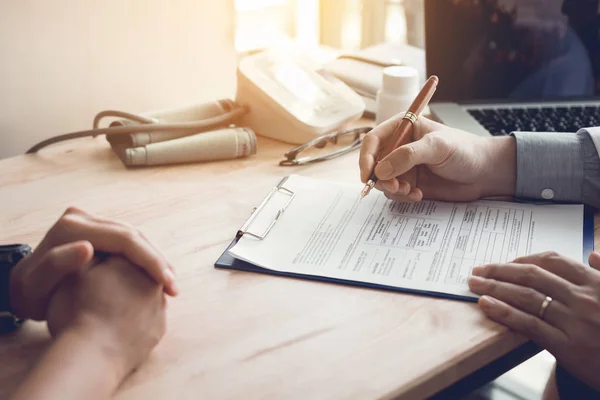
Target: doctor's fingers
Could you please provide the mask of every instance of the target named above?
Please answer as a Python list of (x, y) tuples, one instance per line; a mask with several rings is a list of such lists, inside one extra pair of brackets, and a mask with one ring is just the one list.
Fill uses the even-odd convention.
[[(359, 161), (362, 182), (366, 183), (370, 174), (375, 166), (375, 158), (378, 152), (382, 150), (384, 146), (389, 140), (393, 140), (392, 137), (397, 130), (404, 114), (400, 113), (385, 121), (374, 128), (366, 135), (361, 146)], [(417, 140), (430, 133), (442, 130), (447, 128), (446, 126), (421, 116), (414, 125), (410, 141)]]
[(418, 172), (416, 168), (414, 168), (399, 176), (384, 180), (379, 180), (374, 187), (378, 189), (392, 195), (408, 195), (411, 189), (418, 186), (417, 178), (418, 176)]
[(380, 149), (381, 141), (379, 137), (370, 134), (372, 131), (364, 137), (360, 150), (359, 163), (361, 182), (366, 183), (369, 178), (372, 171), (375, 166), (375, 156)]
[(383, 192), (386, 197), (387, 198), (394, 201), (404, 203), (409, 203), (421, 201), (423, 198), (423, 192), (418, 188), (411, 188), (407, 194), (403, 195), (399, 194), (395, 194), (385, 191)]
[(415, 168), (396, 178), (390, 180), (378, 181), (379, 188), (383, 191), (385, 195), (388, 199), (400, 202), (416, 202), (422, 200), (424, 196), (423, 192), (419, 186), (417, 180), (418, 172)]
[(424, 164), (433, 165), (440, 164), (447, 159), (450, 153), (444, 144), (444, 141), (438, 140), (432, 135), (427, 135), (420, 139), (402, 146), (393, 151), (378, 163), (375, 169), (376, 176), (380, 179), (384, 180), (401, 175), (419, 165)]
[(393, 179), (382, 181), (378, 181), (375, 186), (376, 189), (380, 190), (389, 194), (398, 195), (406, 195), (410, 192), (411, 188), (411, 184), (404, 180), (393, 178)]

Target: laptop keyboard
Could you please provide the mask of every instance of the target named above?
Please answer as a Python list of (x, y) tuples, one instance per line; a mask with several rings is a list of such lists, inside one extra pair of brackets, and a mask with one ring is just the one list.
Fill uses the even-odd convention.
[(550, 107), (528, 108), (508, 108), (486, 109), (469, 109), (468, 112), (494, 136), (507, 135), (514, 131), (572, 132), (577, 132), (580, 128), (589, 127), (600, 126), (600, 106), (578, 106), (574, 107)]

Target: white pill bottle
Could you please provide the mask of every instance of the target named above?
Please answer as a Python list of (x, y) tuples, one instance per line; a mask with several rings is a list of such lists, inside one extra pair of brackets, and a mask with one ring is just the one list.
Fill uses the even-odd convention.
[(382, 86), (377, 92), (376, 101), (377, 105), (376, 118), (376, 124), (380, 124), (397, 114), (405, 112), (418, 94), (419, 88), (419, 79), (418, 72), (415, 68), (406, 66), (391, 66), (383, 69)]

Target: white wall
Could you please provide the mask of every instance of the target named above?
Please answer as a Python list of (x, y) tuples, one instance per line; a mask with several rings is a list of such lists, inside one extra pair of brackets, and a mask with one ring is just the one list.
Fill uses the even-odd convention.
[(233, 0), (0, 0), (0, 158), (21, 154), (38, 141), (57, 134), (90, 128), (94, 114), (105, 109), (116, 109), (133, 112), (142, 112), (233, 96), (235, 88), (235, 55), (233, 45)]

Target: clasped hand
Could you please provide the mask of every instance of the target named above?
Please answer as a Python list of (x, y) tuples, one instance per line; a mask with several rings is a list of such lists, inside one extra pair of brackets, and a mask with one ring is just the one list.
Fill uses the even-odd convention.
[(20, 262), (11, 273), (10, 302), (14, 312), (18, 317), (36, 320), (44, 320), (47, 306), (54, 291), (64, 277), (76, 273), (81, 273), (98, 262), (96, 255), (101, 254), (121, 255), (131, 263), (144, 270), (159, 284), (163, 285), (166, 293), (172, 295), (178, 294), (174, 279), (173, 268), (155, 246), (151, 244), (139, 230), (125, 224), (97, 217), (79, 209), (71, 207), (65, 212), (48, 232), (32, 254)]
[(145, 359), (165, 333), (166, 294), (177, 295), (172, 267), (154, 246), (136, 229), (121, 223), (97, 217), (76, 208), (69, 208), (48, 232), (33, 253), (21, 261), (12, 271), (10, 282), (10, 302), (15, 314), (20, 317), (41, 321), (46, 320), (51, 334), (57, 339), (65, 332), (71, 338), (78, 338), (97, 349), (119, 379), (125, 376)]

